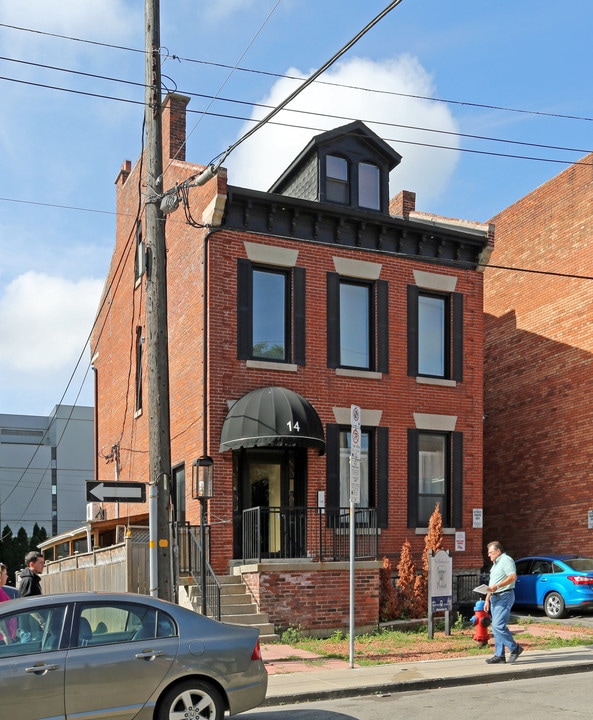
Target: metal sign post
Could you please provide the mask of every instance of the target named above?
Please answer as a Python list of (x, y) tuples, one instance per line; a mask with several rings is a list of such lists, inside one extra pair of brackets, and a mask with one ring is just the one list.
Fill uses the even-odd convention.
[(354, 560), (355, 556), (355, 520), (354, 505), (360, 502), (360, 469), (361, 447), (361, 408), (356, 405), (351, 405), (350, 482), (350, 504), (349, 508), (350, 520), (350, 647), (349, 660), (350, 668), (354, 667), (355, 598), (354, 588), (355, 584)]

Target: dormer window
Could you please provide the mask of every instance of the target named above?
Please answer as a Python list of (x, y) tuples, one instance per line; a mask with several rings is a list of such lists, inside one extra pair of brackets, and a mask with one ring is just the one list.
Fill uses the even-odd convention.
[(272, 186), (270, 192), (314, 202), (319, 202), (338, 206), (343, 213), (349, 210), (389, 214), (389, 173), (401, 162), (401, 156), (360, 121), (356, 121), (314, 137), (296, 160)]
[(380, 210), (380, 173), (379, 169), (376, 165), (364, 162), (358, 164), (358, 184), (359, 206), (365, 208), (376, 210)]
[(344, 204), (349, 204), (349, 188), (348, 163), (346, 159), (331, 155), (326, 156), (326, 201)]

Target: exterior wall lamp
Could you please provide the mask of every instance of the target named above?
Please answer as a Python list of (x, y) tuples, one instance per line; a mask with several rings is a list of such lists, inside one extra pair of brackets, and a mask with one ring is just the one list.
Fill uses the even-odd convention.
[(204, 616), (207, 615), (206, 570), (206, 504), (207, 500), (213, 497), (214, 473), (214, 463), (211, 457), (207, 456), (202, 456), (194, 461), (192, 465), (192, 497), (200, 502), (200, 574), (201, 612)]

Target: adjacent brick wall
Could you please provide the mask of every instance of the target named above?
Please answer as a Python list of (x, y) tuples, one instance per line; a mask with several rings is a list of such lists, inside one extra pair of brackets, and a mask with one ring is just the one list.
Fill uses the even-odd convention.
[[(587, 528), (588, 511), (592, 508), (591, 477), (593, 462), (591, 431), (593, 416), (590, 399), (593, 374), (593, 325), (590, 320), (593, 298), (593, 272), (591, 199), (593, 195), (593, 155), (589, 155), (493, 218), (496, 228), (496, 245), (490, 262), (508, 269), (487, 269), (485, 275), (485, 540), (500, 539), (514, 556), (542, 552), (593, 554), (593, 531)], [(519, 271), (534, 270), (540, 274)]]

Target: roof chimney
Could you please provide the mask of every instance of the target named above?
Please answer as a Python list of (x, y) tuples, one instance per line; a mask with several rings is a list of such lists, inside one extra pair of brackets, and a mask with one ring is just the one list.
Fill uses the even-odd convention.
[(186, 107), (191, 98), (175, 93), (171, 93), (166, 96), (163, 102), (162, 111), (163, 149), (163, 161), (173, 160), (185, 161), (186, 157)]
[(416, 193), (411, 191), (403, 190), (397, 195), (391, 199), (389, 207), (389, 213), (393, 216), (402, 216), (407, 219), (409, 217), (410, 213), (415, 211)]

